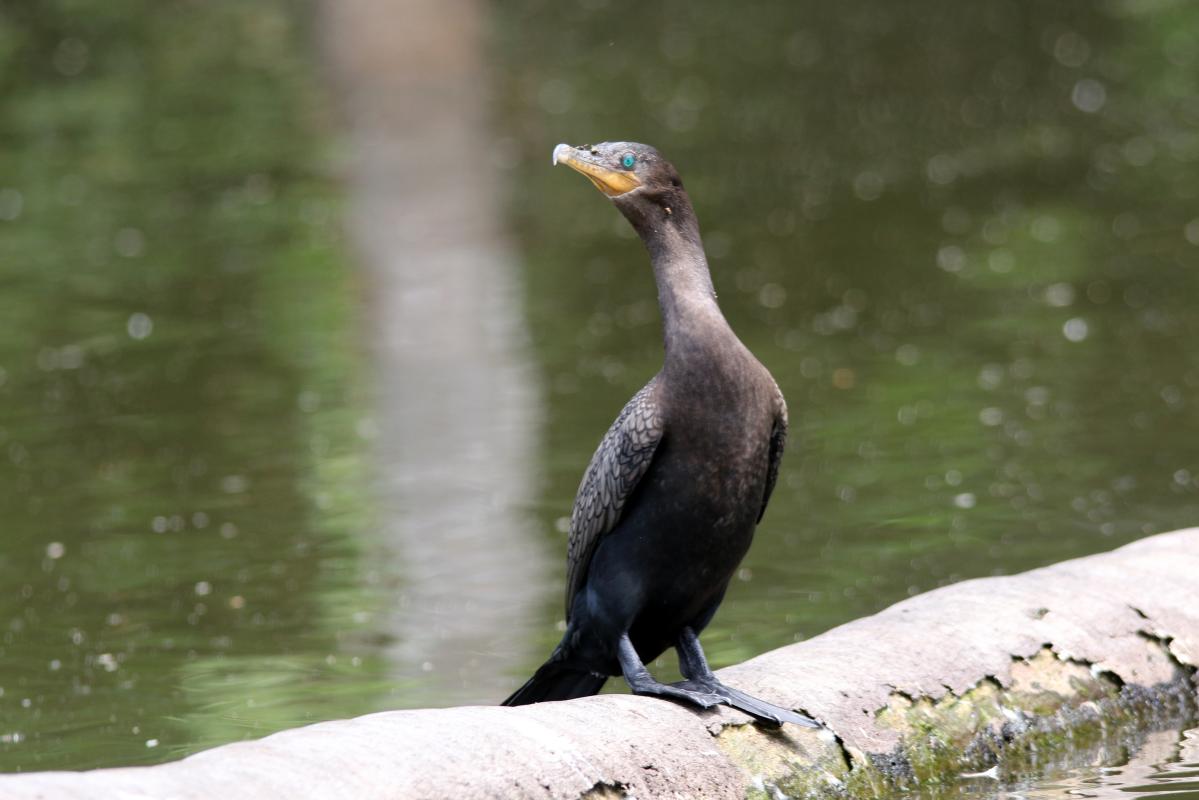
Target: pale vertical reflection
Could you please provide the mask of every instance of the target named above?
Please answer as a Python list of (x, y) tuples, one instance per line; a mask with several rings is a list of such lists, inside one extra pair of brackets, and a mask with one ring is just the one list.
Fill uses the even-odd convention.
[(393, 618), (394, 656), (400, 676), (421, 679), (420, 699), (443, 703), (496, 702), (503, 697), (550, 586), (548, 556), (528, 512), (535, 494), (540, 395), (523, 325), (521, 284), (505, 232), (487, 108), (487, 74), (482, 59), (483, 4), (434, 0), (326, 0), (323, 11), (328, 50), (349, 126), (351, 203), (349, 228), (365, 269), (372, 303), (380, 427), (380, 458), (389, 519), (384, 522), (390, 557), (396, 560), (400, 581)]

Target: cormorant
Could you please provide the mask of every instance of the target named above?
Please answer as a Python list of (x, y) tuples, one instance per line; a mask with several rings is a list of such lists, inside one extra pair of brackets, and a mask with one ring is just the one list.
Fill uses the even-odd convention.
[[(784, 399), (773, 378), (735, 335), (718, 307), (694, 212), (676, 169), (652, 147), (638, 143), (610, 142), (576, 147), (560, 144), (553, 151), (553, 163), (564, 163), (584, 175), (621, 210), (646, 245), (653, 265), (664, 329), (664, 367), (627, 404), (603, 438), (584, 475), (572, 511), (568, 552), (565, 635), (546, 663), (504, 705), (566, 699), (596, 694), (610, 675), (623, 675), (634, 694), (664, 697), (708, 708), (721, 703), (736, 707), (762, 721), (817, 726), (811, 719), (720, 684), (708, 665), (697, 637), (713, 616), (750, 542), (775, 486), (787, 433), (788, 416)], [(644, 665), (675, 646), (684, 681), (666, 685), (653, 678)]]

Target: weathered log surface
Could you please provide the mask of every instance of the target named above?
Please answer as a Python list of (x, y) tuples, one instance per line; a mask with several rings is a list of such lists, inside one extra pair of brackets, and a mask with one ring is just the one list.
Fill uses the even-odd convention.
[(1163, 707), (1193, 705), (1199, 661), (1199, 528), (1147, 538), (1117, 550), (1012, 576), (968, 581), (918, 596), (802, 643), (782, 648), (720, 672), (727, 683), (821, 719), (829, 731), (757, 729), (740, 713), (724, 709), (702, 715), (662, 700), (612, 695), (519, 708), (477, 707), (386, 712), (287, 731), (256, 741), (225, 745), (173, 763), (149, 767), (0, 776), (0, 798), (222, 798), (433, 798), (502, 797), (573, 798), (584, 796), (742, 797), (764, 790), (867, 794), (987, 762), (1027, 737), (1105, 723), (1138, 724)]

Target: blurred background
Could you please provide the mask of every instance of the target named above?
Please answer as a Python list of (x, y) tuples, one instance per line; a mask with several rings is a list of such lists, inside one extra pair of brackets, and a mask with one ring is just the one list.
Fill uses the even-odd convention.
[(770, 510), (705, 644), (716, 667), (742, 660), (955, 580), (1013, 572), (1102, 550), (1199, 520), (1199, 315), (1199, 7), (1185, 2), (986, 0), (966, 7), (948, 0), (753, 3), (479, 0), (0, 0), (0, 771), (147, 763), (300, 724), (393, 708), (498, 702), (541, 662), (560, 635), (566, 520), (582, 469), (611, 418), (661, 364), (658, 312), (647, 257), (621, 217), (579, 175), (549, 165), (553, 145), (623, 138), (655, 144), (679, 166), (697, 208), (722, 305), (736, 331), (775, 375), (792, 407), (792, 441)]

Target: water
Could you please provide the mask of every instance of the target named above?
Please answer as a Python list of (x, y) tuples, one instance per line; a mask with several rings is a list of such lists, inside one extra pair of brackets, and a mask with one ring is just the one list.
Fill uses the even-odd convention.
[(1137, 735), (1133, 740), (1108, 742), (1074, 753), (1059, 761), (1041, 764), (1035, 773), (1020, 775), (977, 774), (959, 778), (956, 782), (936, 790), (918, 791), (916, 796), (972, 798), (1013, 798), (1017, 800), (1052, 800), (1056, 798), (1087, 797), (1099, 800), (1136, 797), (1192, 800), (1199, 795), (1199, 728), (1184, 731), (1166, 730)]
[(1199, 251), (1199, 9), (1187, 4), (985, 3), (965, 18), (949, 3), (762, 4), (748, 11), (705, 2), (656, 7), (526, 2), (470, 7), (452, 21), (418, 3), (398, 21), (366, 3), (371, 25), (283, 0), (189, 4), (61, 2), (0, 3), (0, 319), (0, 769), (8, 771), (145, 763), (311, 721), (392, 708), (497, 700), (540, 662), (559, 635), (564, 521), (583, 466), (613, 415), (661, 362), (655, 302), (646, 258), (617, 213), (578, 175), (548, 166), (553, 144), (622, 137), (656, 143), (679, 165), (698, 210), (722, 305), (738, 333), (775, 375), (792, 407), (793, 441), (760, 535), (704, 642), (715, 665), (732, 663), (961, 578), (1006, 573), (1102, 550), (1199, 519), (1196, 315)]

